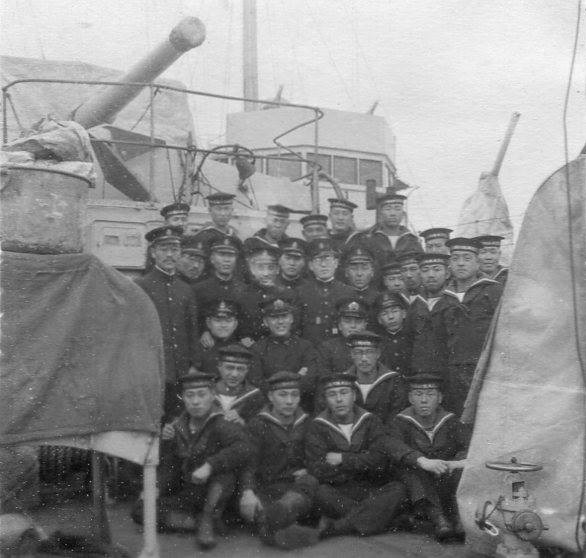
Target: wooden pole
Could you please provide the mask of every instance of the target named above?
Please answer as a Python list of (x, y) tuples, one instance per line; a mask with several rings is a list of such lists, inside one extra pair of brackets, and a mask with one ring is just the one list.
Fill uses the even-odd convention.
[(520, 116), (520, 112), (514, 112), (511, 117), (506, 133), (498, 153), (490, 175), (498, 176), (501, 167), (507, 150), (511, 139)]

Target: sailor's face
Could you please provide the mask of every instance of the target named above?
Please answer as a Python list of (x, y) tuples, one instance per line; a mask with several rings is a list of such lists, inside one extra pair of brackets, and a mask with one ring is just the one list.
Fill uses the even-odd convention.
[(379, 313), (378, 318), (379, 324), (388, 331), (396, 331), (401, 328), (406, 316), (406, 311), (399, 306), (393, 306), (382, 309)]
[(403, 217), (403, 204), (399, 203), (386, 203), (380, 207), (379, 212), (379, 217), (381, 224), (394, 227), (399, 226)]
[(424, 287), (428, 292), (433, 293), (439, 292), (443, 287), (447, 278), (447, 266), (440, 264), (430, 264), (421, 266), (420, 270), (422, 283)]
[(167, 272), (171, 273), (175, 271), (178, 260), (181, 254), (180, 243), (174, 241), (172, 242), (160, 242), (151, 247), (151, 252), (155, 261), (155, 264), (161, 269)]
[(243, 383), (249, 369), (249, 365), (241, 362), (223, 361), (218, 362), (218, 369), (221, 378), (229, 388), (237, 388)]
[(390, 292), (395, 293), (399, 293), (404, 291), (406, 287), (402, 274), (399, 272), (394, 273), (390, 273), (383, 276), (383, 283), (386, 289)]
[(184, 226), (187, 221), (188, 215), (184, 213), (177, 213), (168, 215), (165, 219), (166, 224), (173, 226)]
[(342, 336), (346, 338), (353, 333), (358, 333), (366, 330), (367, 323), (365, 318), (361, 318), (353, 316), (340, 316), (338, 323), (338, 328)]
[(267, 287), (275, 285), (279, 269), (277, 261), (273, 255), (262, 252), (264, 253), (257, 254), (248, 258), (248, 267), (253, 280), (259, 285)]
[(328, 236), (327, 226), (325, 224), (317, 223), (304, 226), (302, 232), (304, 237), (306, 241), (310, 241), (317, 238), (327, 238)]
[(367, 347), (355, 347), (351, 348), (350, 353), (353, 362), (358, 372), (368, 373), (374, 370), (381, 353), (378, 347), (372, 346)]
[(334, 277), (338, 264), (338, 258), (332, 254), (323, 253), (312, 258), (309, 264), (309, 268), (314, 274), (317, 279), (324, 281), (330, 280)]
[(333, 387), (326, 389), (324, 395), (327, 407), (332, 413), (336, 419), (346, 419), (352, 412), (356, 397), (355, 390), (351, 387), (342, 386), (344, 387)]
[(340, 207), (334, 207), (330, 210), (329, 217), (333, 232), (345, 232), (352, 229), (353, 225), (353, 213), (349, 209), (345, 209)]
[(282, 275), (286, 278), (296, 278), (300, 276), (305, 266), (305, 259), (300, 255), (292, 253), (283, 253), (280, 258), (279, 263)]
[(210, 262), (213, 267), (222, 275), (230, 275), (234, 272), (236, 265), (237, 259), (237, 255), (233, 252), (214, 250), (210, 256)]
[(238, 320), (233, 316), (211, 316), (206, 319), (206, 326), (214, 338), (222, 340), (230, 338), (238, 326)]
[(186, 412), (191, 416), (195, 418), (202, 418), (210, 412), (214, 399), (214, 395), (212, 389), (208, 387), (202, 387), (198, 388), (190, 388), (183, 391), (181, 398), (184, 404)]
[(349, 284), (357, 289), (363, 289), (369, 286), (374, 276), (374, 265), (369, 262), (357, 262), (355, 263), (351, 263), (346, 266), (345, 273)]
[(446, 238), (433, 238), (426, 241), (425, 243), (426, 253), (436, 253), (449, 254), (449, 249), (446, 245)]
[(283, 237), (289, 225), (289, 219), (284, 217), (272, 214), (268, 214), (266, 220), (266, 226), (268, 234), (274, 239), (279, 240)]
[(479, 268), (479, 263), (478, 256), (472, 252), (466, 251), (454, 250), (450, 257), (450, 267), (455, 278), (461, 281), (469, 280), (478, 274)]
[(233, 214), (233, 204), (222, 204), (220, 205), (213, 205), (209, 207), (209, 212), (212, 220), (215, 225), (222, 227), (226, 227), (231, 219)]
[(292, 417), (296, 412), (298, 408), (300, 400), (300, 389), (277, 389), (268, 393), (268, 398), (275, 413), (283, 417)]
[(264, 319), (265, 324), (268, 328), (274, 337), (286, 337), (290, 335), (291, 330), (294, 320), (293, 314), (290, 312), (271, 316), (266, 316)]
[(408, 396), (409, 402), (414, 408), (416, 414), (422, 417), (427, 417), (435, 414), (442, 400), (442, 396), (440, 392), (437, 388), (427, 388), (423, 387), (421, 388), (415, 388), (410, 390)]
[(204, 258), (198, 255), (187, 252), (183, 252), (177, 262), (177, 269), (188, 278), (193, 280), (198, 279), (201, 275), (205, 266), (205, 262)]
[(494, 246), (492, 247), (485, 247), (480, 249), (478, 259), (479, 257), (479, 263), (480, 269), (483, 273), (491, 274), (498, 268), (501, 252), (499, 248)]
[(406, 265), (401, 266), (401, 270), (405, 284), (407, 289), (412, 290), (416, 290), (421, 284), (421, 278), (419, 265), (416, 263), (404, 264)]

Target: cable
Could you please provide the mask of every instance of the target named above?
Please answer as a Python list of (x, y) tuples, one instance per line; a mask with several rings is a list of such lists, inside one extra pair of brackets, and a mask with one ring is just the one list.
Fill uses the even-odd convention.
[[(564, 103), (563, 117), (562, 121), (563, 127), (566, 185), (566, 196), (568, 216), (567, 224), (570, 261), (570, 272), (572, 288), (572, 300), (574, 315), (575, 336), (577, 357), (586, 386), (586, 370), (580, 345), (580, 321), (578, 317), (579, 310), (577, 302), (579, 294), (575, 273), (574, 241), (572, 231), (572, 203), (570, 189), (569, 151), (568, 142), (567, 116), (572, 82), (577, 51), (580, 28), (582, 7), (582, 0), (578, 0), (578, 6), (572, 53)], [(584, 551), (580, 537), (581, 525), (581, 518), (586, 498), (586, 459), (583, 463), (583, 475), (574, 534), (576, 545), (579, 551)], [(586, 447), (586, 428), (583, 435), (584, 447)]]

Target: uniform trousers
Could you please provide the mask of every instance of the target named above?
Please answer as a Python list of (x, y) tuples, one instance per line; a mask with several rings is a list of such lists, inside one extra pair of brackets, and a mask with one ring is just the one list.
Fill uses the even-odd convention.
[(413, 469), (401, 473), (400, 478), (406, 487), (409, 499), (413, 505), (426, 500), (431, 506), (437, 510), (441, 510), (448, 515), (453, 515), (457, 513), (456, 492), (461, 475), (461, 471), (455, 471), (442, 475), (438, 477), (432, 473), (419, 469)]
[(445, 408), (453, 412), (459, 417), (461, 416), (467, 396), (469, 391), (476, 366), (476, 363), (467, 363), (463, 364), (450, 364), (448, 370), (447, 395)]
[(401, 482), (393, 481), (378, 487), (374, 487), (368, 482), (351, 481), (342, 485), (336, 486), (324, 484), (319, 485), (316, 496), (316, 502), (322, 514), (335, 519), (344, 518), (354, 529), (358, 533), (363, 536), (381, 533), (388, 529), (399, 510), (407, 501), (406, 489)]

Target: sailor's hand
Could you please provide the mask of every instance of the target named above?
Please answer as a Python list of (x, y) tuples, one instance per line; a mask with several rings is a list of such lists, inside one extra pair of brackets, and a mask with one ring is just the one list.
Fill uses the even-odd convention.
[(250, 348), (255, 342), (252, 338), (248, 337), (247, 337), (240, 340), (241, 344), (245, 346), (246, 348)]
[(329, 452), (326, 456), (326, 462), (331, 465), (334, 466), (341, 464), (342, 460), (342, 455), (341, 453)]
[(204, 348), (208, 349), (212, 348), (215, 344), (215, 342), (210, 332), (209, 331), (205, 331), (201, 336), (200, 338), (200, 342)]
[(298, 372), (299, 375), (302, 376), (306, 376), (308, 372), (308, 368), (304, 366), (305, 367), (300, 368)]
[(249, 489), (244, 490), (240, 499), (239, 506), (241, 516), (248, 522), (253, 522), (256, 516), (257, 510), (262, 509), (262, 505), (260, 501), (256, 495), (253, 490)]
[(237, 411), (233, 410), (229, 410), (224, 413), (224, 415), (225, 419), (231, 422), (235, 422), (243, 425), (244, 423), (243, 419), (240, 416)]
[(466, 465), (466, 458), (461, 460), (445, 461), (446, 464), (449, 472), (460, 469), (464, 469)]
[(163, 426), (161, 434), (161, 437), (163, 441), (167, 441), (173, 439), (175, 435), (175, 430), (174, 426), (170, 423), (168, 423)]
[(211, 474), (212, 470), (210, 464), (206, 462), (201, 466), (193, 471), (191, 477), (191, 481), (195, 484), (205, 484), (209, 478)]
[(433, 459), (429, 459), (424, 457), (420, 457), (417, 459), (417, 463), (420, 468), (424, 470), (439, 476), (448, 472), (448, 466), (446, 462), (442, 460)]
[(300, 469), (293, 472), (293, 475), (296, 481), (299, 480), (305, 476), (309, 474), (308, 473), (307, 469), (303, 468), (304, 469)]

